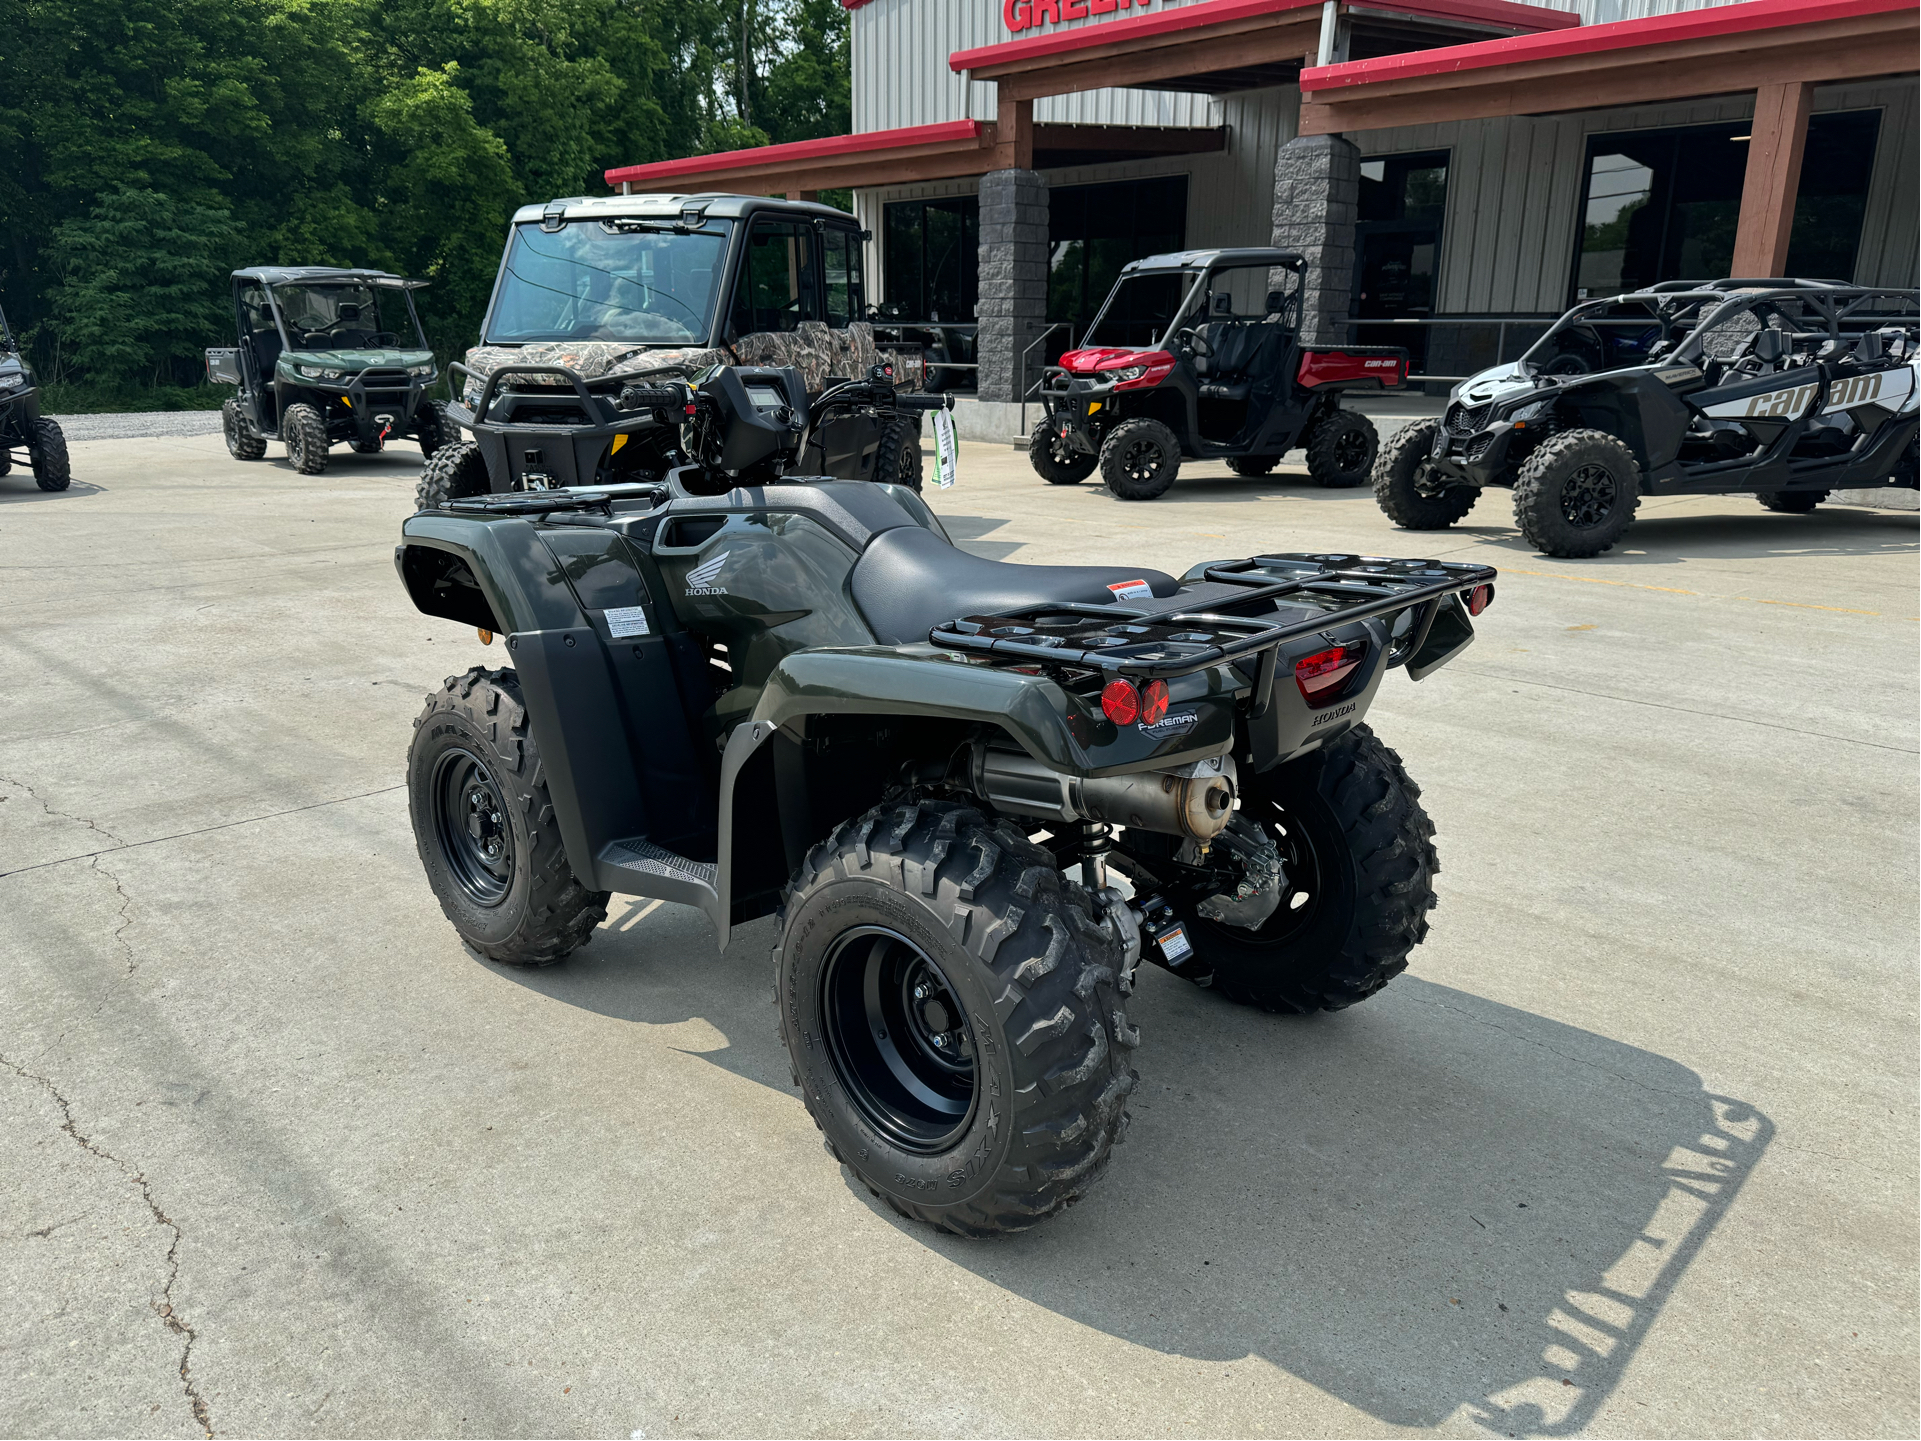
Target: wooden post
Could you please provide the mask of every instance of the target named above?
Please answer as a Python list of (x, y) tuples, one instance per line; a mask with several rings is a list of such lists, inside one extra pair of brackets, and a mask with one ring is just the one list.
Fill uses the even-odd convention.
[(1800, 181), (1813, 86), (1807, 81), (1793, 81), (1760, 86), (1756, 93), (1755, 108), (1732, 263), (1732, 274), (1740, 279), (1784, 276)]
[(1030, 99), (1009, 99), (1004, 86), (997, 86), (997, 115), (993, 165), (994, 170), (1031, 170), (1033, 166), (1033, 114), (1034, 102)]

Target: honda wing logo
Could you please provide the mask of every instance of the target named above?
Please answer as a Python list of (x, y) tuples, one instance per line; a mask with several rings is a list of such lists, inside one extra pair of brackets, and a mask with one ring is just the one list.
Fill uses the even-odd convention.
[(724, 550), (718, 555), (690, 570), (686, 577), (686, 594), (690, 596), (712, 596), (728, 594), (726, 588), (715, 584), (722, 567), (731, 553)]

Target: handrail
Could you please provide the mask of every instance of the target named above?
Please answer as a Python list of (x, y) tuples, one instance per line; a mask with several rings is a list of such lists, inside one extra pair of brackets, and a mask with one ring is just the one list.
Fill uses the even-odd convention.
[(1030, 387), (1027, 380), (1030, 359), (1038, 349), (1042, 348), (1055, 332), (1065, 330), (1067, 337), (1066, 351), (1075, 349), (1073, 322), (1055, 322), (1043, 329), (1021, 352), (1016, 394), (1021, 407), (1020, 432), (1023, 437), (1027, 435), (1026, 414), (1027, 405), (1044, 383), (1047, 367), (1043, 363), (1041, 377)]

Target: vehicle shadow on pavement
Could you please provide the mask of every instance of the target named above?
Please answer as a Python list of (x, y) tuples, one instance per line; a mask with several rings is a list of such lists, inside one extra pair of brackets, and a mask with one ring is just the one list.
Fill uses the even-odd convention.
[[(1130, 1131), (1104, 1179), (1070, 1213), (1002, 1241), (967, 1241), (897, 1217), (845, 1171), (848, 1187), (880, 1222), (1027, 1301), (1136, 1345), (1213, 1363), (1258, 1357), (1393, 1426), (1434, 1427), (1453, 1417), (1505, 1434), (1565, 1436), (1585, 1429), (1608, 1400), (1652, 1325), (1772, 1139), (1773, 1123), (1748, 1104), (1709, 1092), (1688, 1067), (1645, 1050), (1408, 975), (1363, 1006), (1335, 1015), (1289, 1018), (1257, 1014), (1145, 967), (1129, 1015), (1144, 1031)], [(770, 1006), (770, 922), (743, 927), (724, 956), (712, 956), (709, 928), (690, 911), (618, 902), (608, 926), (562, 969), (507, 973), (527, 988), (602, 1014), (658, 1026), (703, 1020), (725, 1043), (681, 1045), (735, 1075), (794, 1096)]]
[[(1438, 537), (1460, 536), (1500, 547), (1545, 566), (1568, 567), (1668, 566), (1701, 561), (1766, 559), (1784, 557), (1911, 555), (1921, 550), (1921, 527), (1917, 513), (1838, 506), (1803, 516), (1727, 514), (1664, 515), (1658, 510), (1644, 511), (1614, 549), (1592, 558), (1562, 559), (1541, 554), (1504, 518), (1481, 524), (1463, 523), (1444, 531), (1427, 533), (1429, 549), (1441, 548)], [(1420, 533), (1409, 533), (1413, 548), (1419, 547)]]
[(1011, 523), (1008, 518), (940, 514), (938, 518), (957, 548), (982, 559), (1004, 560), (1027, 544), (1021, 541), (997, 541), (983, 538)]
[(78, 499), (107, 493), (108, 488), (78, 480), (71, 481), (65, 490), (51, 492), (41, 490), (34, 481), (31, 473), (23, 467), (17, 467), (13, 473), (0, 479), (0, 504)]

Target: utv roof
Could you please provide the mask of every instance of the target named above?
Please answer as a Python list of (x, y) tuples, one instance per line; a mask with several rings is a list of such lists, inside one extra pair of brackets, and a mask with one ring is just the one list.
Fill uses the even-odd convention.
[(720, 192), (697, 192), (565, 197), (519, 208), (513, 216), (514, 223), (631, 218), (641, 218), (677, 221), (685, 210), (698, 210), (702, 216), (723, 219), (739, 219), (763, 210), (810, 218), (830, 219), (858, 225), (855, 217), (840, 209), (817, 203)]
[(1218, 249), (1190, 250), (1150, 256), (1130, 262), (1123, 266), (1122, 273), (1153, 270), (1198, 269), (1219, 264), (1232, 265), (1261, 265), (1294, 267), (1305, 263), (1300, 253), (1272, 248), (1226, 248)]
[(375, 270), (350, 268), (261, 266), (238, 269), (231, 273), (235, 279), (254, 279), (270, 286), (286, 283), (304, 283), (334, 281), (350, 281), (377, 286), (410, 289), (424, 288), (433, 282), (427, 280), (413, 279)]

